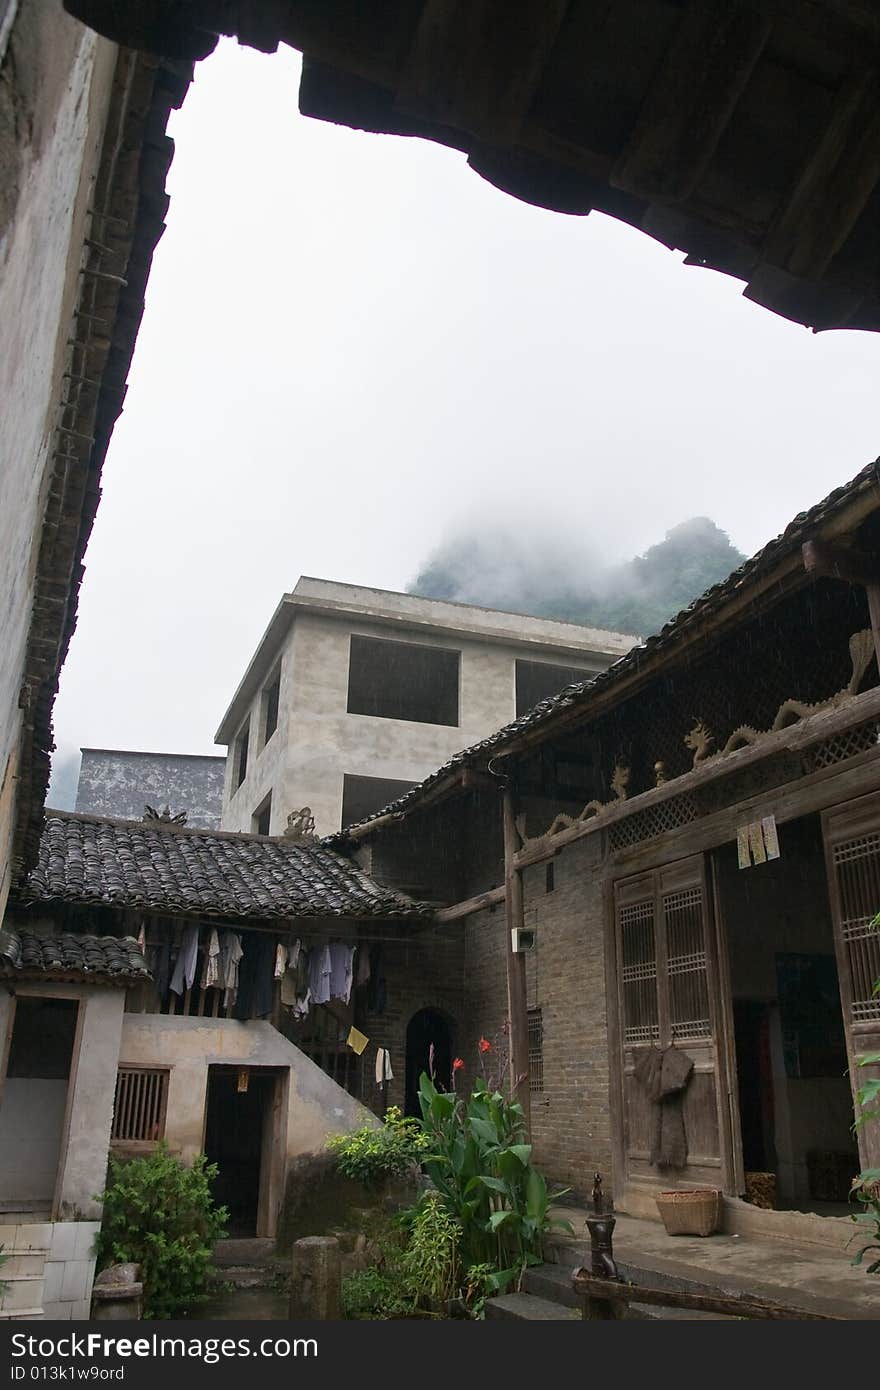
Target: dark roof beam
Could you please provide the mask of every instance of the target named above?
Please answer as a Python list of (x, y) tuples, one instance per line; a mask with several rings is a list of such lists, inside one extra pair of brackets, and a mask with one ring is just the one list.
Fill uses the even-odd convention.
[(850, 78), (841, 87), (824, 135), (764, 240), (763, 257), (794, 275), (819, 280), (849, 236), (880, 179), (880, 82), (876, 69)]
[(609, 179), (612, 185), (643, 198), (677, 202), (692, 194), (708, 166), (772, 30), (772, 14), (758, 11), (753, 4), (720, 0), (691, 0), (672, 44), (646, 96), (630, 138)]
[(516, 143), (567, 9), (569, 0), (545, 0), (537, 6), (530, 0), (427, 0), (398, 86), (396, 108), (419, 117), (469, 131), (487, 145), (508, 146)]

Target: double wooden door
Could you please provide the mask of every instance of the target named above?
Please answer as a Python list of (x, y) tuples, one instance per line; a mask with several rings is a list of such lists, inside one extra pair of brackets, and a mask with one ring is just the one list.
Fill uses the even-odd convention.
[[(625, 1185), (720, 1186), (730, 1191), (735, 1180), (732, 1167), (730, 1089), (724, 1041), (726, 1030), (721, 1004), (716, 940), (704, 856), (696, 855), (616, 883), (614, 897), (620, 1052), (621, 1133), (617, 1147)], [(658, 1118), (657, 1101), (650, 1098), (635, 1072), (643, 1049), (653, 1047), (664, 1050), (673, 1045), (693, 1061), (693, 1072), (683, 1095), (683, 1114), (688, 1151), (685, 1169), (663, 1170), (650, 1161)]]
[[(614, 938), (619, 1098), (617, 1160), (625, 1186), (719, 1185), (730, 1194), (742, 1193), (743, 1183), (733, 1028), (726, 954), (708, 856), (696, 855), (614, 883)], [(833, 932), (854, 1107), (858, 1115), (857, 1091), (869, 1077), (880, 1076), (880, 1064), (862, 1065), (861, 1058), (880, 1052), (880, 930), (872, 924), (880, 909), (880, 791), (823, 812), (822, 825)], [(694, 1061), (694, 1071), (684, 1094), (684, 1117), (688, 1148), (687, 1166), (681, 1170), (659, 1170), (650, 1160), (657, 1109), (634, 1074), (641, 1049), (679, 1047)], [(861, 1168), (880, 1168), (880, 1121), (871, 1118), (857, 1128)]]

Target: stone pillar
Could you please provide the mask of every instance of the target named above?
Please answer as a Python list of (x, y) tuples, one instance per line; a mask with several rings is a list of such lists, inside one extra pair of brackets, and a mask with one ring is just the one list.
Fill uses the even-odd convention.
[(293, 1244), (289, 1313), (291, 1320), (341, 1320), (341, 1253), (338, 1240), (334, 1237), (304, 1237)]

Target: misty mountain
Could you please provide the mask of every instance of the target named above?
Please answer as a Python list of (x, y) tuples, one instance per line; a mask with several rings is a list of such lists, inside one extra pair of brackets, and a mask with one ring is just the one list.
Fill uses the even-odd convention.
[(733, 546), (727, 534), (708, 517), (694, 517), (668, 530), (665, 539), (624, 563), (603, 566), (587, 558), (590, 548), (585, 541), (584, 552), (512, 526), (498, 525), (458, 534), (440, 545), (406, 590), (410, 593), (514, 611), (641, 635), (651, 634), (713, 584), (725, 577), (746, 558)]

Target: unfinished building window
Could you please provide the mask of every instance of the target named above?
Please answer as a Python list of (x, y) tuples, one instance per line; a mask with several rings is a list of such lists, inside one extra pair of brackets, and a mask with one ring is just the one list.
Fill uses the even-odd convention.
[(460, 655), (458, 651), (385, 639), (376, 639), (352, 635), (350, 642), (349, 682), (347, 708), (349, 713), (438, 725), (457, 726), (459, 722), (459, 677)]
[(343, 827), (359, 822), (402, 796), (416, 785), (412, 782), (345, 774), (343, 780), (343, 792), (342, 823)]
[(251, 828), (253, 833), (263, 836), (268, 836), (270, 832), (272, 797), (270, 792), (253, 814)]
[(115, 1147), (133, 1147), (139, 1145), (154, 1145), (164, 1137), (165, 1130), (169, 1074), (168, 1070), (142, 1067), (125, 1067), (118, 1070), (111, 1136), (111, 1144)]
[(561, 665), (517, 659), (515, 663), (516, 713), (517, 718), (540, 702), (559, 693), (565, 686), (586, 680), (592, 673), (587, 670)]
[(267, 686), (263, 689), (262, 696), (263, 730), (263, 745), (267, 744), (277, 728), (280, 696), (280, 684), (281, 674), (279, 666)]
[(542, 1012), (540, 1007), (529, 1009), (527, 1013), (528, 1035), (529, 1089), (531, 1093), (543, 1093), (543, 1035)]
[(233, 783), (233, 789), (236, 790), (240, 787), (246, 776), (248, 763), (249, 725), (249, 720), (239, 734), (234, 744)]

